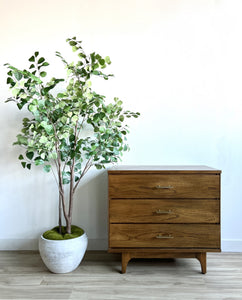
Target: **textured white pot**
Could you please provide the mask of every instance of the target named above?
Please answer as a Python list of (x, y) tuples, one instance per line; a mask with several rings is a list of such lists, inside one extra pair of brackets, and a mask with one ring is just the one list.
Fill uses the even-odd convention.
[(52, 240), (46, 239), (42, 236), (40, 237), (39, 242), (39, 249), (41, 257), (46, 266), (51, 272), (56, 273), (67, 273), (72, 271), (76, 269), (79, 265), (85, 253), (87, 248), (88, 240), (86, 233), (81, 236), (76, 238), (64, 240)]

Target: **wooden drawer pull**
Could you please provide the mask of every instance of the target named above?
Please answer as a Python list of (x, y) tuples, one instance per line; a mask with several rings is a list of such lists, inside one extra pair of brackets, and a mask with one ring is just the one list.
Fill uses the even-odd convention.
[(159, 209), (154, 212), (157, 214), (170, 214), (173, 212), (171, 210), (165, 211)]
[(168, 185), (170, 186), (164, 186), (158, 185), (154, 187), (157, 189), (173, 189), (173, 186)]
[(170, 235), (164, 235), (160, 234), (155, 237), (158, 239), (170, 239), (175, 238), (173, 236), (169, 234)]

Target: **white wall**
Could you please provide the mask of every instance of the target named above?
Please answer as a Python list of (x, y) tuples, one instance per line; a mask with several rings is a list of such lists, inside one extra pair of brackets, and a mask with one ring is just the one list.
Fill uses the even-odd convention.
[[(222, 169), (222, 249), (228, 251), (242, 251), (242, 195), (241, 180), (242, 120), (241, 116), (242, 50), (241, 34), (242, 22), (242, 2), (238, 0), (114, 0), (41, 0), (9, 0), (0, 2), (0, 35), (1, 39), (0, 56), (0, 141), (0, 249), (36, 249), (37, 245), (36, 239), (41, 232), (56, 224), (57, 220), (56, 204), (57, 200), (57, 193), (55, 184), (51, 177), (37, 169), (30, 173), (22, 168), (17, 160), (19, 149), (11, 146), (21, 126), (20, 122), (26, 113), (19, 114), (14, 104), (4, 104), (4, 100), (10, 95), (6, 83), (6, 70), (2, 64), (7, 62), (20, 67), (25, 67), (28, 59), (34, 51), (39, 50), (52, 65), (52, 70), (58, 76), (62, 66), (54, 54), (57, 49), (67, 56), (72, 55), (64, 39), (75, 35), (82, 40), (86, 51), (95, 51), (111, 57), (112, 63), (109, 71), (115, 73), (116, 78), (97, 86), (98, 91), (112, 97), (117, 96), (124, 100), (126, 108), (141, 111), (141, 118), (130, 123), (131, 131), (128, 141), (132, 150), (123, 157), (123, 164), (203, 164)], [(84, 227), (87, 231), (92, 249), (105, 249), (107, 245), (107, 173), (93, 170), (88, 175), (78, 190), (74, 220), (76, 224)]]

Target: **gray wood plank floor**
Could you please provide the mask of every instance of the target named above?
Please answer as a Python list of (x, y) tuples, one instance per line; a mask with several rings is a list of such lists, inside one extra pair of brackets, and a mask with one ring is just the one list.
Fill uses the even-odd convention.
[(228, 300), (233, 299), (242, 300), (242, 253), (208, 253), (207, 262), (207, 269), (208, 273), (204, 275), (200, 273), (200, 263), (195, 259), (171, 259), (145, 260), (141, 259), (131, 260), (128, 266), (126, 274), (120, 274), (121, 264), (120, 256), (98, 251), (88, 252), (78, 269), (71, 273), (67, 274), (53, 274), (49, 272), (43, 264), (38, 253), (30, 251), (2, 251), (0, 254), (0, 299), (60, 299), (83, 300), (135, 299), (139, 300), (156, 299), (179, 299), (183, 300), (198, 299), (209, 299)]

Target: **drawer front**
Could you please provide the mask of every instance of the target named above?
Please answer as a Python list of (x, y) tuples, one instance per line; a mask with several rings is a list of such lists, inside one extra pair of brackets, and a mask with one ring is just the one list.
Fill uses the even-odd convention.
[(110, 248), (141, 247), (152, 248), (156, 247), (179, 248), (205, 248), (220, 249), (220, 229), (219, 225), (211, 224), (139, 224), (110, 224), (110, 233), (109, 246)]
[(181, 200), (173, 199), (144, 199), (140, 200), (136, 199), (116, 199), (110, 200), (109, 217), (110, 223), (220, 223), (220, 206), (218, 200), (209, 200), (203, 199), (194, 201), (190, 199), (179, 199)]
[(109, 197), (112, 198), (220, 198), (220, 176), (216, 174), (124, 174), (126, 175), (118, 174), (119, 175), (111, 174), (109, 176)]

